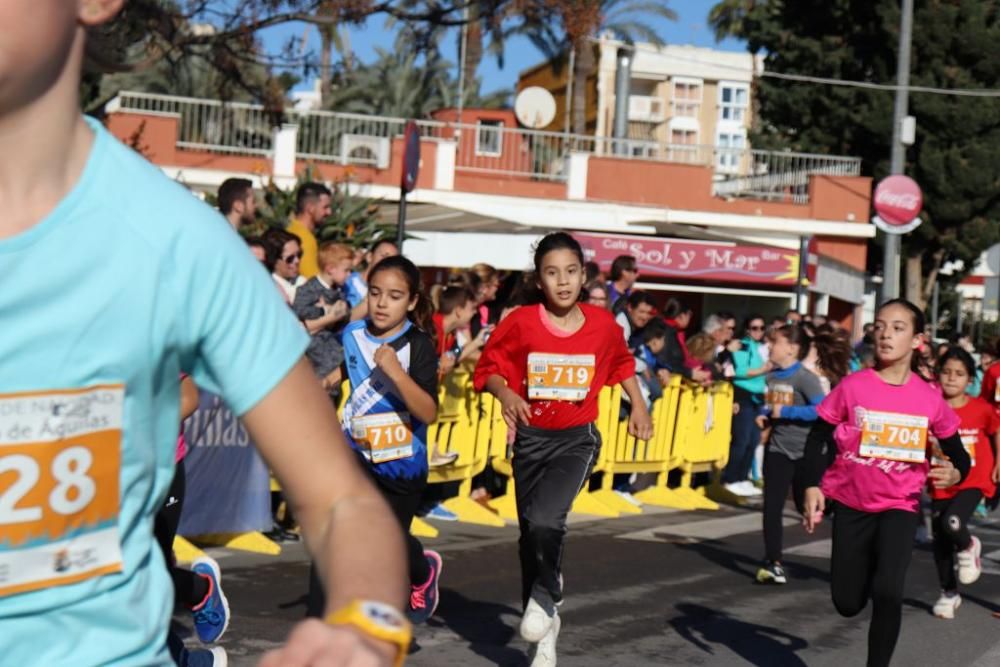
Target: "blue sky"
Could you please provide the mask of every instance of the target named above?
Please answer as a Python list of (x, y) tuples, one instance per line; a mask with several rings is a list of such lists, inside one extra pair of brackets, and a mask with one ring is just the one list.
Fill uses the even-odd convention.
[[(670, 0), (669, 5), (678, 15), (678, 20), (674, 22), (657, 19), (650, 24), (667, 43), (696, 45), (740, 52), (746, 48), (741, 41), (729, 39), (717, 44), (706, 21), (714, 0)], [(479, 73), (482, 79), (484, 93), (500, 89), (514, 89), (519, 72), (545, 59), (526, 38), (509, 39), (506, 48), (504, 68), (500, 69), (494, 57), (486, 56), (480, 66)], [(391, 49), (395, 33), (384, 26), (385, 16), (373, 16), (364, 26), (350, 29), (350, 38), (355, 57), (363, 62), (370, 62), (376, 58), (376, 47)], [(307, 50), (318, 51), (319, 39), (315, 30), (301, 25), (282, 26), (268, 30), (261, 35), (268, 51), (277, 51), (291, 37), (301, 37), (305, 32), (308, 36)], [(443, 54), (457, 64), (457, 38), (454, 32), (446, 37), (443, 43)], [(305, 81), (300, 87), (309, 87)]]

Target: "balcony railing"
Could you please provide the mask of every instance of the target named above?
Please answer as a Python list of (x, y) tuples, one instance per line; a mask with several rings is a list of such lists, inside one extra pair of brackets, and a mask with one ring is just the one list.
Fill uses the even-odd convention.
[[(566, 181), (569, 153), (581, 152), (596, 156), (694, 165), (712, 168), (715, 174), (713, 194), (730, 197), (749, 197), (801, 202), (808, 201), (808, 178), (813, 175), (856, 176), (860, 174), (860, 158), (694, 145), (668, 144), (655, 141), (586, 136), (491, 125), (420, 120), (416, 122), (422, 137), (456, 141), (456, 171), (552, 182)], [(392, 140), (403, 135), (406, 119), (314, 110), (273, 112), (260, 105), (123, 91), (106, 106), (106, 111), (124, 110), (178, 117), (178, 147), (231, 154), (266, 155), (272, 151), (272, 128), (286, 122), (298, 125), (297, 156), (311, 160), (386, 168), (390, 164)]]

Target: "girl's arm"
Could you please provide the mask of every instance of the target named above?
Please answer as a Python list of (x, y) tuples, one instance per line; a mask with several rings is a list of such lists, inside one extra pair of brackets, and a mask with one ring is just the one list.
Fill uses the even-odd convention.
[(637, 379), (634, 375), (621, 382), (622, 388), (629, 397), (631, 404), (631, 409), (628, 429), (631, 434), (641, 440), (649, 440), (653, 435), (652, 421), (640, 389)]
[[(971, 460), (957, 432), (944, 439), (939, 438), (939, 444), (942, 451), (947, 458), (946, 464), (932, 469), (929, 475), (938, 489), (962, 482), (966, 478), (971, 466)], [(958, 473), (958, 478), (954, 480), (952, 465)]]
[(186, 419), (195, 412), (199, 404), (199, 394), (197, 386), (189, 376), (185, 376), (181, 381), (180, 415), (182, 421)]
[(427, 424), (435, 422), (437, 414), (437, 405), (434, 397), (429, 394), (411, 378), (401, 365), (394, 349), (388, 345), (383, 344), (374, 352), (374, 362), (389, 378), (399, 391), (400, 395), (412, 417), (421, 422)]
[(818, 417), (816, 409), (826, 396), (820, 394), (808, 399), (809, 404), (800, 406), (774, 405), (772, 412), (772, 417), (776, 419), (782, 419), (809, 422), (815, 421)]
[(995, 464), (992, 473), (992, 481), (996, 483), (1000, 482), (1000, 454), (997, 453), (1000, 452), (1000, 431), (999, 431), (993, 435), (992, 441), (992, 445), (994, 453), (994, 458)]
[(509, 428), (514, 429), (519, 423), (530, 425), (530, 406), (523, 398), (509, 387), (505, 379), (501, 375), (491, 374), (486, 381), (484, 388), (501, 402), (503, 416)]
[(825, 498), (819, 487), (826, 466), (825, 447), (836, 447), (835, 441), (833, 437), (835, 425), (817, 417), (807, 438), (804, 457), (805, 478), (806, 478), (803, 507), (803, 523), (807, 532), (812, 533), (821, 520), (825, 506)]

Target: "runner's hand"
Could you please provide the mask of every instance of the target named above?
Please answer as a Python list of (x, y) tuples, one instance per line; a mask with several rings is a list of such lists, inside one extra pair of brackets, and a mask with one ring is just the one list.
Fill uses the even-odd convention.
[(804, 491), (803, 514), (803, 524), (808, 534), (812, 534), (817, 526), (822, 520), (823, 514), (825, 507), (825, 498), (821, 490), (817, 487), (809, 487)]
[(653, 434), (653, 427), (650, 415), (644, 404), (637, 406), (633, 406), (629, 419), (628, 430), (630, 434), (641, 440), (648, 440), (652, 438)]
[(530, 425), (530, 407), (527, 402), (523, 399), (515, 392), (508, 387), (498, 398), (502, 406), (502, 415), (509, 429), (515, 430), (518, 423), (526, 425)]
[(998, 461), (993, 470), (991, 478), (994, 483), (1000, 483), (1000, 461)]
[(929, 476), (935, 488), (945, 488), (953, 485), (959, 482), (961, 477), (960, 473), (954, 466), (951, 461), (944, 460), (930, 469)]
[(755, 419), (755, 423), (760, 430), (766, 429), (768, 425), (768, 420), (766, 416), (762, 415), (758, 415)]
[(270, 651), (258, 662), (258, 667), (389, 667), (393, 665), (396, 648), (390, 644), (373, 640), (348, 627), (334, 627), (316, 619), (309, 619), (296, 625), (283, 648)]
[(386, 344), (382, 344), (376, 350), (373, 356), (373, 359), (377, 367), (381, 369), (388, 377), (393, 377), (398, 373), (405, 373), (393, 348)]

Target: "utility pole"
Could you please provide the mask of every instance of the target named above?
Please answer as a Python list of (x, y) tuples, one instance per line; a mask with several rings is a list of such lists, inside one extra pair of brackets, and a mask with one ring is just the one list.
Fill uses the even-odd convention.
[[(902, 123), (908, 112), (908, 95), (913, 17), (913, 0), (902, 0), (902, 13), (897, 68), (897, 89), (895, 99), (891, 153), (891, 174), (903, 174), (905, 165), (905, 147), (902, 141)], [(882, 302), (899, 297), (900, 261), (901, 234), (885, 234), (882, 297)]]

